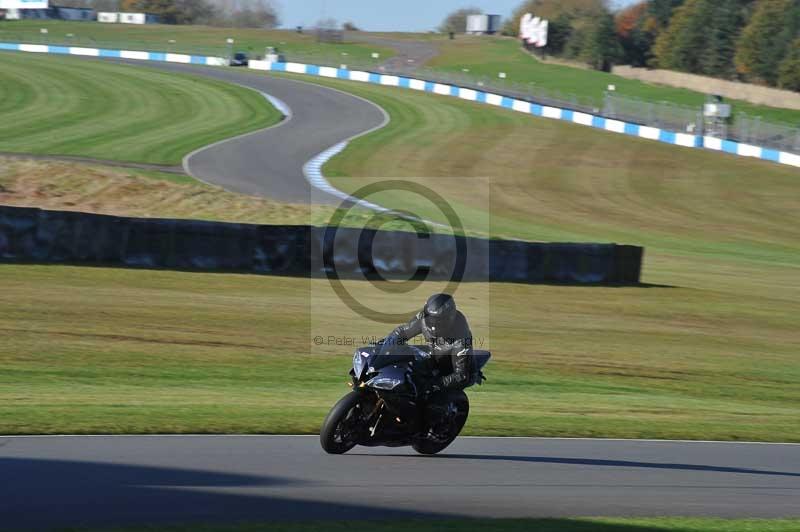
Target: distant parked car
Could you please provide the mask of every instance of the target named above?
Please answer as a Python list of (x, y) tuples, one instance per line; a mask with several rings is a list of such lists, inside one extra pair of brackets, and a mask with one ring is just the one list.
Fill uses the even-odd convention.
[(230, 66), (248, 66), (249, 60), (247, 54), (243, 52), (238, 52), (233, 55), (230, 61)]

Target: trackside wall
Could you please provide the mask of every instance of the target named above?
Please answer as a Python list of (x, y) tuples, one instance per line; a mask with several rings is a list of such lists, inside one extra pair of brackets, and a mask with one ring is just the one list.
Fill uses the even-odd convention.
[(424, 238), (410, 232), (369, 230), (305, 226), (260, 225), (171, 219), (134, 218), (20, 207), (0, 206), (0, 263), (53, 263), (208, 271), (228, 271), (291, 276), (392, 279), (425, 278), (431, 280), (450, 280), (457, 271), (456, 280), (531, 283), (634, 284), (639, 283), (644, 248), (611, 244), (539, 243), (432, 234)]

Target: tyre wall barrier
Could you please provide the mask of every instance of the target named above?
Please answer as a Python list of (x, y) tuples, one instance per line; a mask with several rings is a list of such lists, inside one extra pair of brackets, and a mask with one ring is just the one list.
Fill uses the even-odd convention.
[[(714, 137), (696, 135), (629, 123), (568, 109), (549, 106), (492, 93), (446, 84), (401, 76), (292, 62), (274, 62), (251, 60), (247, 68), (256, 70), (286, 72), (369, 83), (411, 89), (501, 107), (535, 116), (565, 121), (602, 130), (689, 148), (703, 148), (745, 157), (751, 157), (800, 168), (800, 155)], [(0, 50), (48, 53), (186, 63), (217, 66), (227, 65), (226, 58), (155, 52), (104, 49), (0, 42)]]
[(305, 226), (259, 225), (189, 220), (134, 218), (20, 207), (0, 206), (0, 263), (50, 263), (186, 270), (244, 272), (261, 274), (359, 279), (367, 278), (484, 281), (531, 283), (632, 284), (639, 283), (643, 257), (643, 247), (614, 244), (542, 243), (462, 237), (443, 234), (420, 235), (410, 232)]

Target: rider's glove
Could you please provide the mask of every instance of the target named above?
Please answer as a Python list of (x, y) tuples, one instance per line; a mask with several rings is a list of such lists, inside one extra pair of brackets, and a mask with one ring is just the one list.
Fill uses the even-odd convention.
[(432, 378), (429, 377), (421, 379), (417, 388), (419, 396), (425, 397), (429, 396), (434, 393), (441, 390), (442, 388), (440, 379)]

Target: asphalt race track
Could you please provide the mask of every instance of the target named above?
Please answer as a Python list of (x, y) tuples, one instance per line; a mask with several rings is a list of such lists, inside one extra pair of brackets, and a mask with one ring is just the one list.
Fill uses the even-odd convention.
[(312, 158), (336, 144), (384, 125), (388, 119), (384, 111), (375, 104), (349, 94), (317, 85), (271, 76), (262, 72), (169, 63), (114, 60), (127, 64), (204, 76), (249, 87), (277, 98), (291, 109), (291, 117), (268, 129), (216, 143), (195, 152), (185, 159), (185, 166), (191, 175), (206, 182), (219, 185), (231, 191), (294, 203), (326, 203), (339, 204), (343, 200), (311, 188), (302, 171), (303, 166)]
[(519, 438), (460, 438), (440, 456), (418, 456), (409, 448), (357, 448), (342, 456), (325, 455), (316, 436), (68, 436), (64, 437), (0, 437), (0, 514), (3, 528), (37, 528), (58, 526), (188, 522), (427, 517), (510, 517), (624, 515), (702, 515), (732, 517), (800, 517), (800, 445), (600, 440), (570, 440)]

